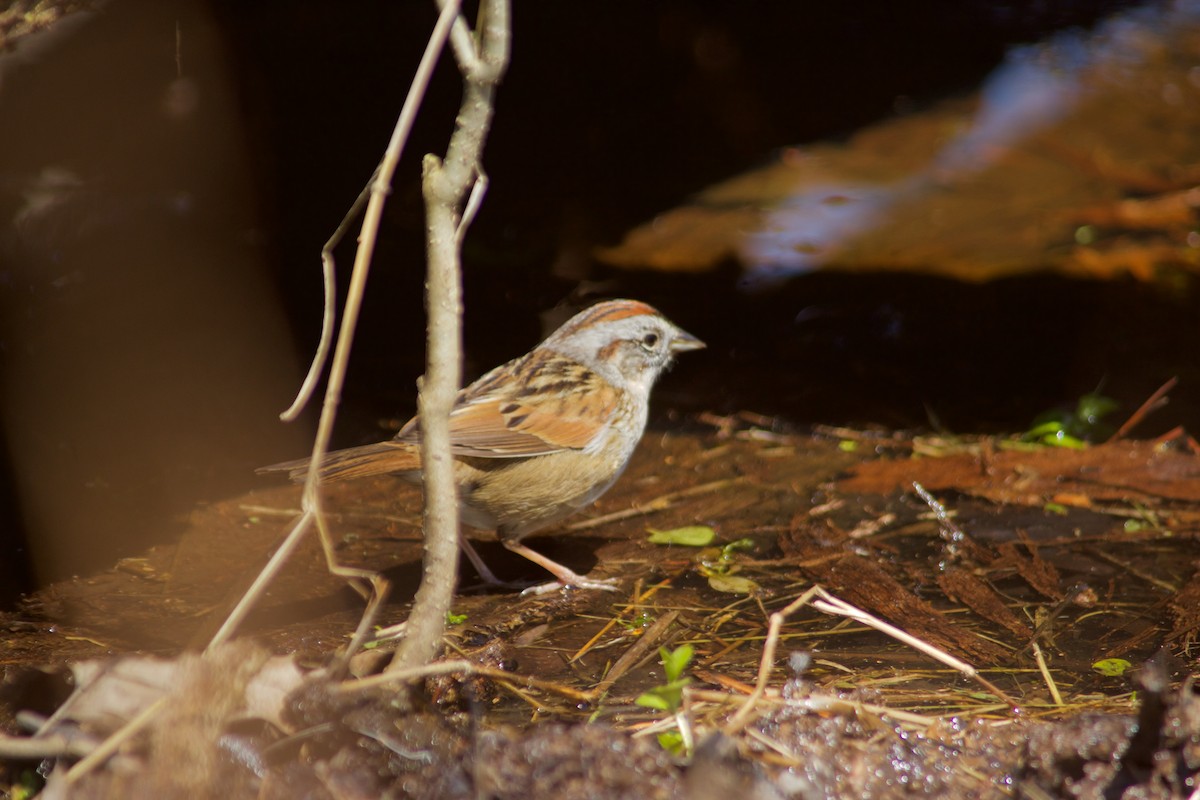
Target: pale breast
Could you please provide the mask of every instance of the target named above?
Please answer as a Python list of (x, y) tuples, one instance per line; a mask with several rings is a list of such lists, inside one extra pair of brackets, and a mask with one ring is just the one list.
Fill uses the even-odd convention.
[(461, 497), (464, 522), (472, 527), (497, 528), (502, 537), (520, 538), (560, 520), (592, 502), (610, 488), (623, 471), (638, 442), (645, 424), (646, 411), (644, 406), (625, 410), (628, 423), (617, 430), (610, 430), (601, 447), (592, 452), (572, 450), (524, 459), (497, 459), (459, 458)]

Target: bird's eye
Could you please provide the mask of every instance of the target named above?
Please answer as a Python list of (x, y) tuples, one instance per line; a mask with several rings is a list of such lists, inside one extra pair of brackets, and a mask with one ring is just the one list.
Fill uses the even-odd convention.
[(653, 332), (645, 334), (641, 341), (643, 346), (647, 349), (653, 349), (657, 344), (660, 338), (658, 334)]

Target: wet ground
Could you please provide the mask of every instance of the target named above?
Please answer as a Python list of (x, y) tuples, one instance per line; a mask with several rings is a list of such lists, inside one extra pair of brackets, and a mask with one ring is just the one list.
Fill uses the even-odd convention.
[[(466, 348), (470, 375), (523, 351), (563, 312), (598, 295), (639, 296), (706, 341), (657, 387), (653, 423), (623, 480), (591, 508), (531, 544), (578, 571), (619, 580), (620, 590), (531, 596), (486, 587), (464, 566), (447, 636), (449, 672), (368, 689), (322, 672), (363, 613), (361, 596), (326, 571), (317, 542), (307, 541), (242, 628), (250, 639), (203, 660), (194, 656), (280, 540), (298, 505), (298, 489), (250, 477), (255, 466), (304, 453), (306, 431), (281, 432), (273, 417), (293, 384), (279, 307), (265, 300), (247, 253), (272, 250), (289, 291), (304, 295), (291, 265), (314, 262), (319, 244), (364, 170), (315, 164), (301, 174), (280, 166), (311, 144), (279, 135), (287, 117), (251, 118), (258, 159), (187, 163), (202, 174), (271, 174), (276, 214), (293, 216), (291, 235), (263, 245), (266, 226), (193, 174), (107, 183), (72, 160), (0, 188), (27, 223), (2, 251), (30, 268), (11, 282), (3, 335), (14, 488), (42, 576), (39, 586), (11, 560), (0, 564), (31, 590), (0, 614), (0, 722), (8, 735), (41, 731), (35, 741), (0, 739), (0, 788), (40, 786), (35, 770), (54, 771), (46, 796), (184, 796), (799, 797), (856, 796), (1191, 797), (1200, 765), (1200, 715), (1193, 686), (1200, 615), (1200, 463), (1188, 431), (1200, 430), (1196, 169), (1196, 29), (1143, 13), (1109, 25), (1094, 56), (1084, 36), (1009, 60), (1026, 79), (1049, 81), (1065, 113), (1031, 140), (997, 141), (971, 133), (1008, 87), (922, 109), (877, 64), (780, 95), (877, 93), (906, 114), (841, 141), (785, 150), (762, 166), (764, 149), (813, 136), (772, 139), (772, 123), (826, 113), (814, 99), (775, 114), (745, 65), (755, 63), (739, 26), (684, 7), (650, 13), (660, 46), (691, 54), (674, 90), (725, 122), (724, 145), (760, 165), (646, 227), (671, 234), (669, 253), (703, 253), (683, 266), (646, 249), (619, 268), (593, 261), (593, 247), (718, 177), (695, 116), (674, 120), (674, 142), (590, 120), (564, 144), (497, 128), (493, 194), (468, 249)], [(382, 438), (411, 407), (412, 379), (420, 370), (420, 270), (381, 270), (347, 392), (339, 444)], [(393, 588), (379, 625), (404, 621), (420, 574), (419, 492), (383, 478), (328, 487), (330, 522), (340, 560), (382, 571)], [(1105, 423), (1138, 422), (1120, 436), (1088, 423), (1089, 449), (1039, 447), (1020, 436), (1043, 411), (1068, 411), (1093, 390), (1118, 402)], [(237, 16), (218, 7), (213, 15), (146, 17), (151, 45), (182, 34), (187, 78), (203, 81), (210, 35)], [(256, 40), (274, 21), (267, 12), (226, 33), (240, 65), (260, 79), (310, 62)], [(850, 215), (901, 188), (892, 223), (839, 244), (805, 221), (809, 212)], [(403, 177), (386, 228), (381, 264), (419, 264), (419, 214)], [(530, 155), (578, 167), (539, 185), (556, 210), (504, 193), (527, 177)], [(171, 83), (168, 129), (222, 142), (228, 122), (193, 128), (187, 81)], [(531, 584), (546, 577), (484, 536), (479, 551), (504, 579)], [(541, 50), (509, 77), (517, 110), (542, 102), (537, 74)], [(204, 91), (205, 107), (256, 108), (264, 93), (243, 77), (237, 96)], [(713, 529), (707, 545), (651, 544), (648, 535), (687, 525)], [(78, 760), (130, 719), (141, 729), (95, 765)], [(351, 661), (352, 677), (375, 673), (395, 643), (382, 639)], [(183, 235), (184, 211), (217, 207), (222, 222)], [(673, 691), (659, 652), (693, 650)], [(862, 29), (866, 50), (896, 45), (885, 20)], [(303, 103), (305, 126), (337, 128), (350, 109), (317, 116)], [(635, 187), (652, 163), (688, 181)], [(336, 171), (345, 191), (301, 192), (326, 169)], [(33, 125), (9, 151), (42, 153)], [(773, 265), (740, 237), (787, 252)], [(1169, 402), (1137, 408), (1173, 377)], [(311, 295), (289, 310), (311, 330)], [(917, 643), (879, 632), (874, 619), (916, 637)], [(392, 104), (349, 92), (373, 113)], [(187, 280), (159, 282), (166, 262)], [(131, 56), (120, 75), (147, 74)], [(133, 137), (139, 163), (153, 150)]]
[[(1199, 624), (1195, 556), (1200, 529), (1200, 462), (1188, 441), (1117, 442), (1085, 450), (1010, 450), (1011, 442), (922, 440), (845, 430), (799, 436), (766, 418), (707, 417), (678, 431), (651, 431), (620, 484), (563, 532), (533, 540), (542, 551), (594, 576), (618, 578), (619, 592), (573, 592), (524, 599), (515, 592), (472, 589), (478, 578), (464, 567), (447, 652), (493, 671), (429, 678), (408, 702), (441, 712), (413, 720), (354, 694), (348, 700), (320, 677), (306, 687), (292, 674), (278, 727), (242, 743), (271, 764), (247, 775), (230, 764), (224, 738), (210, 772), (244, 787), (289, 785), (343, 797), (340, 781), (353, 780), (369, 795), (390, 786), (453, 797), (485, 790), (497, 796), (707, 796), (686, 788), (704, 769), (718, 769), (790, 796), (901, 792), (1039, 796), (1036, 789), (1091, 796), (1125, 782), (1181, 797), (1197, 767), (1190, 754), (1200, 740), (1188, 681)], [(103, 574), (50, 586), (4, 620), (6, 712), (52, 711), (68, 687), (59, 675), (66, 664), (134, 652), (160, 655), (182, 675), (166, 684), (186, 696), (194, 665), (174, 660), (181, 649), (202, 645), (283, 533), (299, 499), (296, 487), (263, 490), (195, 511), (183, 540), (122, 562)], [(312, 541), (290, 564), (243, 631), (292, 664), (315, 667), (344, 645), (363, 608), (357, 594), (327, 574), (320, 551)], [(379, 623), (400, 622), (419, 574), (418, 493), (386, 478), (331, 486), (329, 504), (343, 562), (383, 568), (395, 591)], [(777, 638), (778, 654), (746, 728), (727, 727), (755, 685), (771, 616), (815, 584), (977, 668), (982, 682), (854, 621), (805, 606), (788, 617)], [(649, 735), (674, 729), (671, 716), (633, 702), (665, 681), (657, 649), (691, 646), (687, 715), (695, 737), (725, 736), (702, 744), (691, 762), (678, 761)], [(1156, 729), (1144, 774), (1123, 761), (1137, 714), (1152, 714)], [(705, 547), (650, 545), (647, 531), (709, 525), (717, 537)], [(483, 541), (480, 552), (505, 579), (540, 582), (528, 564)], [(136, 769), (181, 791), (186, 779), (157, 773), (164, 763), (135, 747)], [(106, 725), (86, 695), (72, 715), (92, 737)], [(385, 643), (355, 658), (351, 670), (373, 672), (391, 645)], [(113, 791), (122, 771), (101, 770), (84, 797)], [(915, 480), (940, 500), (946, 520), (913, 492)], [(300, 761), (273, 762), (264, 750), (290, 749)], [(562, 763), (562, 754), (594, 745), (582, 762)], [(468, 752), (475, 756), (465, 771), (445, 772)], [(207, 668), (239, 684), (219, 658)], [(1156, 675), (1161, 709), (1143, 683)], [(211, 746), (197, 728), (189, 747)]]

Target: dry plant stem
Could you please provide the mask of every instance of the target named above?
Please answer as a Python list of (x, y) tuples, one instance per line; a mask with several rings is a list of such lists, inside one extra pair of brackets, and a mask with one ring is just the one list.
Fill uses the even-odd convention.
[[(292, 405), (279, 416), (285, 421), (293, 421), (309, 400), (323, 369), (331, 344), (335, 318), (335, 265), (333, 252), (349, 230), (353, 221), (361, 211), (382, 181), (384, 194), (388, 191), (392, 174), (403, 150), (434, 68), (447, 38), (447, 25), (454, 30), (454, 36), (461, 40), (464, 31), (470, 36), (458, 13), (459, 2), (440, 2), (441, 12), (416, 73), (384, 158), (376, 168), (371, 177), (321, 251), (324, 296), (325, 300), (320, 340), (310, 368)], [(389, 154), (395, 149), (395, 157), (388, 167)], [(370, 245), (373, 251), (374, 239)], [(386, 176), (381, 175), (386, 168)]]
[(145, 708), (102, 742), (96, 749), (69, 769), (66, 775), (66, 781), (68, 785), (75, 783), (101, 764), (122, 745), (152, 721), (166, 702), (167, 697), (162, 697)]
[(690, 756), (695, 752), (695, 735), (691, 721), (690, 705), (688, 689), (685, 687), (683, 691), (683, 708), (672, 716), (679, 731), (683, 745), (683, 751)]
[(430, 154), (424, 160), (423, 190), (427, 211), (427, 301), (429, 332), (426, 373), (420, 390), (418, 411), (422, 432), (421, 453), (425, 490), (425, 556), (423, 577), (415, 598), (406, 635), (387, 671), (402, 671), (428, 664), (438, 653), (454, 590), (458, 553), (458, 514), (450, 449), (449, 416), (459, 387), (461, 351), (461, 291), (458, 247), (469, 219), (459, 211), (465, 206), (472, 215), (479, 201), (467, 196), (474, 186), (480, 192), (480, 158), (492, 116), (494, 91), (507, 65), (509, 49), (509, 9), (507, 0), (485, 0), (481, 5), (477, 45), (462, 21), (456, 21), (450, 38), (464, 81), (463, 101), (444, 161)]
[(1038, 668), (1047, 686), (1055, 705), (1060, 707), (1064, 706), (1063, 699), (1051, 674), (1040, 646), (1035, 641), (1031, 644)]
[(324, 301), (319, 342), (308, 371), (297, 394), (289, 408), (280, 414), (280, 419), (285, 422), (293, 422), (310, 400), (324, 368), (332, 344), (334, 327), (336, 319), (336, 294), (335, 265), (333, 250), (341, 241), (353, 220), (357, 218), (370, 194), (378, 169), (360, 193), (336, 230), (321, 250), (323, 294)]
[(86, 756), (94, 750), (96, 745), (90, 738), (80, 737), (74, 738), (61, 734), (42, 737), (12, 737), (0, 734), (0, 758), (23, 760), (38, 760), (46, 758), (57, 758), (65, 756), (80, 757)]
[[(457, 14), (458, 3), (452, 0), (446, 3), (430, 37), (384, 156), (372, 179), (339, 335), (311, 457), (311, 464), (318, 465), (327, 451), (345, 374), (354, 333), (384, 204), (391, 180), (433, 71)], [(274, 555), (210, 642), (207, 651), (230, 638), (261, 595), (265, 587), (300, 543), (309, 527), (322, 513), (316, 468), (310, 468), (303, 490), (302, 514)], [(326, 306), (321, 345), (309, 375), (318, 374), (328, 348), (327, 333), (332, 330), (332, 249), (328, 243), (322, 257), (325, 264)], [(374, 610), (383, 599), (377, 591), (377, 598), (364, 615), (352, 644), (359, 642), (373, 621)], [(347, 574), (334, 561), (329, 568), (336, 574)], [(307, 398), (303, 388), (296, 402), (302, 405)], [(332, 544), (323, 542), (327, 558), (332, 552)], [(371, 578), (378, 591), (382, 587)], [(347, 657), (353, 653), (352, 647), (347, 649)]]
[(978, 682), (1004, 702), (1010, 710), (1018, 708), (1016, 702), (992, 683), (978, 674), (974, 667), (832, 595), (819, 585), (811, 588), (787, 606), (771, 615), (754, 691), (743, 703), (740, 709), (723, 727), (726, 735), (735, 735), (744, 727), (754, 712), (755, 707), (764, 696), (774, 660), (782, 626), (789, 616), (807, 604), (825, 613), (847, 617), (876, 629), (952, 667)]
[(651, 587), (644, 592), (638, 593), (635, 588), (634, 596), (629, 605), (608, 621), (596, 634), (568, 659), (568, 664), (573, 664), (589, 652), (604, 635), (618, 624), (620, 618), (634, 611), (639, 605), (644, 603), (653, 595), (663, 588), (671, 585), (668, 579)]
[(1114, 442), (1123, 438), (1134, 428), (1138, 425), (1151, 413), (1167, 403), (1167, 395), (1178, 383), (1178, 377), (1172, 377), (1161, 386), (1148, 398), (1142, 404), (1107, 441)]
[(746, 699), (740, 709), (725, 725), (724, 732), (731, 736), (736, 735), (749, 720), (757, 704), (764, 695), (773, 665), (782, 626), (791, 615), (808, 603), (821, 588), (817, 586), (813, 586), (784, 608), (770, 615), (767, 638), (765, 642), (753, 693)]
[[(937, 717), (922, 715), (891, 707), (853, 701), (830, 695), (812, 694), (803, 698), (783, 698), (774, 693), (764, 696), (759, 704), (761, 708), (781, 707), (799, 709), (813, 713), (828, 714), (846, 714), (867, 713), (881, 717), (887, 717), (916, 729), (926, 729), (936, 721)], [(724, 707), (730, 704), (731, 696), (715, 690), (689, 689), (689, 696), (698, 714), (702, 704)], [(637, 736), (644, 735), (650, 732), (660, 732), (673, 724), (673, 718), (666, 718), (638, 729)]]
[(919, 483), (914, 481), (912, 484), (915, 492), (929, 507), (943, 527), (957, 540), (965, 539), (966, 535), (953, 520), (950, 513), (943, 504), (939, 501)]
[(336, 691), (341, 694), (351, 694), (403, 682), (413, 682), (437, 675), (461, 673), (466, 676), (480, 676), (515, 685), (521, 685), (557, 694), (577, 702), (587, 702), (590, 694), (558, 683), (482, 665), (464, 660), (455, 660), (432, 663), (409, 669), (393, 670), (364, 678), (343, 682), (337, 686)]
[(593, 700), (604, 696), (616, 681), (622, 677), (639, 662), (653, 652), (660, 644), (665, 642), (670, 628), (679, 616), (680, 611), (670, 611), (659, 619), (637, 639), (633, 645), (620, 656), (600, 682), (586, 694)]
[(972, 666), (936, 647), (832, 595), (819, 586), (815, 588), (818, 599), (811, 602), (813, 607), (825, 613), (847, 617), (876, 629), (962, 673), (975, 681), (997, 697), (1012, 709), (1018, 709), (1017, 702), (985, 678)]

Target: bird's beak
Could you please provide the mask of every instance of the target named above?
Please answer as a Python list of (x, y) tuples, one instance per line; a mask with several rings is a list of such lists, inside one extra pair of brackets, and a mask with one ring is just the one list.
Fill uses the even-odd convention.
[(706, 347), (705, 343), (694, 336), (677, 328), (676, 334), (673, 338), (670, 344), (670, 351), (674, 354), (694, 350), (702, 349)]

